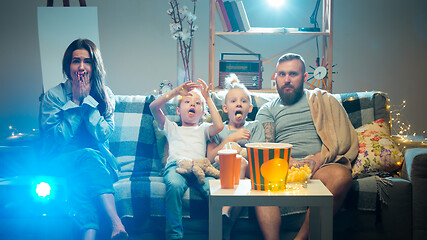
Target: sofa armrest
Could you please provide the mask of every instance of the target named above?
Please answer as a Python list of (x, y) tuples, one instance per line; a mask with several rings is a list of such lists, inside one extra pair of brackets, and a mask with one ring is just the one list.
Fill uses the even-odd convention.
[(410, 148), (412, 149), (407, 149), (405, 152), (405, 159), (401, 172), (401, 177), (408, 180), (412, 182), (417, 179), (413, 179), (415, 178), (426, 178), (427, 181), (427, 171), (423, 171), (427, 169), (427, 148)]
[(412, 136), (411, 135), (405, 136), (400, 136), (394, 135), (390, 137), (399, 147), (400, 151), (405, 154), (405, 153), (408, 149), (419, 148), (427, 148), (427, 143), (425, 138), (424, 137)]
[(412, 207), (413, 211), (413, 239), (424, 239), (427, 234), (427, 218), (424, 216), (427, 216), (427, 192), (424, 190), (427, 185), (427, 148), (414, 148), (406, 151), (405, 156), (405, 161), (402, 167), (402, 177), (407, 179), (412, 182), (412, 195), (413, 203)]

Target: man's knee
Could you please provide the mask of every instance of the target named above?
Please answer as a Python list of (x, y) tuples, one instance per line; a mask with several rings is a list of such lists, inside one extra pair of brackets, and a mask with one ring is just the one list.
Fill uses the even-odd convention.
[(347, 189), (351, 186), (352, 182), (352, 178), (351, 173), (347, 168), (341, 165), (337, 164), (332, 164), (327, 166), (323, 167), (317, 171), (313, 177), (314, 178), (321, 180), (327, 187), (331, 187), (335, 189)]

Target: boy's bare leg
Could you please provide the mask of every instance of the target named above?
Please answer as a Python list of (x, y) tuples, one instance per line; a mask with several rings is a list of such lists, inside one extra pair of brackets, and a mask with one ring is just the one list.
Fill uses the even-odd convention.
[(255, 207), (255, 209), (258, 221), (265, 240), (279, 240), (280, 238), (280, 234), (281, 216), (279, 207), (275, 206), (257, 206), (259, 207)]
[(115, 203), (114, 195), (112, 194), (102, 194), (101, 196), (100, 194), (102, 205), (104, 208), (112, 223), (112, 233), (111, 238), (114, 239), (127, 239), (128, 235), (120, 219), (117, 214)]
[(232, 207), (230, 206), (223, 206), (222, 209), (222, 214), (228, 216), (226, 217), (230, 217), (230, 211)]

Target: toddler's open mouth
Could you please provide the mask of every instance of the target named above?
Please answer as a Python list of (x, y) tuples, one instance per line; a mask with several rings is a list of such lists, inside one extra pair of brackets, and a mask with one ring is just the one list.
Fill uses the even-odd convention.
[(239, 110), (235, 112), (235, 116), (238, 118), (241, 118), (242, 116), (242, 112)]

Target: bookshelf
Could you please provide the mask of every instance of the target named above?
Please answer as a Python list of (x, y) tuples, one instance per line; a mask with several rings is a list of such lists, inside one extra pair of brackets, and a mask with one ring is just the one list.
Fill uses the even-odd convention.
[[(299, 31), (295, 28), (289, 29), (285, 32), (269, 32), (267, 27), (266, 31), (256, 32), (232, 32), (216, 31), (215, 21), (216, 15), (216, 0), (209, 0), (209, 49), (209, 83), (215, 86), (217, 86), (216, 82), (217, 78), (215, 78), (215, 39), (217, 35), (221, 35), (225, 36), (230, 35), (245, 35), (249, 36), (264, 35), (282, 35), (285, 37), (289, 37), (297, 35), (319, 36), (322, 41), (322, 54), (326, 62), (330, 63), (327, 68), (328, 72), (327, 85), (321, 87), (331, 93), (332, 91), (332, 76), (333, 50), (333, 0), (323, 0), (322, 21), (320, 32), (305, 32)], [(266, 89), (261, 89), (262, 92), (271, 92), (276, 90)]]

